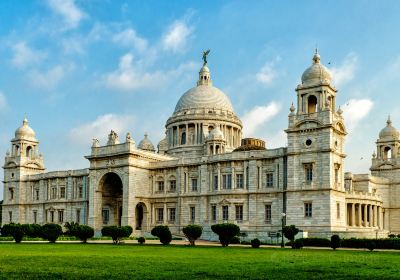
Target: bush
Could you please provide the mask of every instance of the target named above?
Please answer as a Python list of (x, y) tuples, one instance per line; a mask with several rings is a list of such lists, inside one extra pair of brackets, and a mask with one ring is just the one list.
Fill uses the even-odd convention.
[(12, 236), (16, 243), (20, 243), (22, 240), (24, 236), (24, 228), (21, 224), (9, 223), (11, 224), (6, 224), (1, 228), (2, 235), (7, 236)]
[(224, 247), (228, 246), (231, 242), (233, 238), (239, 234), (240, 230), (239, 226), (229, 223), (225, 223), (221, 224), (216, 224), (211, 226), (212, 231), (215, 233), (219, 236), (219, 240), (222, 246)]
[(373, 251), (376, 247), (376, 243), (372, 240), (370, 240), (366, 242), (366, 248), (371, 251)]
[(331, 242), (329, 239), (325, 238), (318, 238), (313, 237), (309, 238), (298, 238), (303, 241), (304, 246), (309, 247), (331, 247)]
[(394, 234), (389, 234), (388, 237), (391, 238), (395, 238), (397, 236)]
[(144, 244), (145, 242), (145, 238), (143, 237), (139, 237), (137, 240), (139, 244)]
[(251, 244), (252, 248), (259, 248), (261, 244), (261, 241), (257, 238), (251, 240)]
[(42, 228), (40, 225), (36, 224), (23, 224), (24, 232), (27, 237), (33, 238), (37, 238), (41, 237)]
[(42, 226), (41, 234), (42, 232), (42, 237), (47, 240), (51, 243), (55, 243), (59, 236), (63, 234), (62, 229), (60, 225), (56, 224), (46, 224)]
[(64, 235), (69, 236), (76, 236), (76, 232), (79, 226), (79, 223), (73, 222), (66, 222), (64, 225), (65, 229), (66, 227), (66, 232), (65, 230)]
[(92, 238), (94, 235), (94, 230), (92, 227), (85, 225), (78, 225), (78, 226), (74, 228), (73, 232), (74, 236), (83, 242), (83, 243), (87, 243), (87, 239)]
[(331, 247), (334, 251), (335, 250), (340, 247), (340, 237), (337, 235), (332, 235), (331, 238)]
[(348, 248), (367, 248), (367, 243), (371, 241), (375, 242), (376, 248), (377, 249), (395, 249), (399, 250), (400, 248), (400, 239), (398, 238), (394, 238), (374, 239), (363, 239), (351, 238), (349, 239), (342, 239), (341, 242), (341, 247)]
[(291, 226), (287, 226), (283, 227), (283, 233), (286, 238), (291, 241), (292, 247), (293, 249), (295, 244), (294, 241), (295, 237), (299, 231), (299, 229), (294, 226), (296, 225), (289, 225)]
[(108, 236), (112, 238), (114, 244), (116, 244), (120, 243), (121, 239), (125, 237), (129, 237), (132, 233), (133, 231), (132, 227), (128, 226), (120, 226), (122, 227), (116, 226), (104, 226), (101, 231), (103, 236)]
[(198, 225), (188, 225), (182, 229), (183, 232), (190, 243), (190, 245), (195, 245), (195, 241), (202, 235), (202, 227)]
[(302, 239), (296, 239), (296, 240), (292, 242), (292, 248), (295, 249), (299, 249), (303, 248), (304, 244)]
[(230, 244), (240, 244), (240, 237), (239, 236), (235, 236), (231, 239)]
[(158, 225), (151, 230), (151, 234), (159, 238), (161, 243), (164, 245), (168, 245), (172, 240), (172, 235), (170, 231), (168, 226), (160, 225)]

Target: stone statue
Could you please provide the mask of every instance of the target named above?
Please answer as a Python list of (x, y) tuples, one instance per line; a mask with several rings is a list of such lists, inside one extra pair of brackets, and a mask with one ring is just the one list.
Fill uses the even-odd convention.
[(112, 145), (119, 144), (119, 141), (117, 133), (115, 131), (111, 130), (110, 135), (109, 133), (107, 145)]
[(92, 147), (99, 147), (100, 146), (99, 141), (98, 139), (94, 138), (93, 140)]
[(210, 49), (206, 51), (203, 51), (203, 62), (204, 60), (203, 66), (207, 64), (207, 56), (209, 55), (210, 51)]

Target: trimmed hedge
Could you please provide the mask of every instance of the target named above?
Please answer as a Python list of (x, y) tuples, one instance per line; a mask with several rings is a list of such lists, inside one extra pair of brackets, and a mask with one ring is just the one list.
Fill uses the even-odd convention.
[(125, 237), (129, 237), (132, 234), (133, 230), (131, 226), (120, 226), (122, 227), (116, 226), (106, 226), (101, 229), (102, 236), (108, 236), (112, 238), (114, 244), (116, 244), (120, 243), (121, 239)]
[(49, 224), (46, 224), (41, 227), (42, 237), (47, 240), (51, 243), (55, 243), (59, 236), (61, 236), (63, 232), (62, 231), (62, 227), (60, 226), (61, 225), (48, 223)]
[(77, 225), (73, 232), (73, 236), (74, 236), (80, 240), (84, 243), (87, 243), (87, 239), (92, 238), (94, 235), (94, 230), (92, 227), (85, 225)]
[(143, 237), (139, 237), (137, 240), (139, 244), (144, 244), (146, 239)]
[(164, 245), (168, 245), (172, 240), (172, 235), (170, 231), (168, 226), (162, 225), (158, 225), (151, 230), (151, 234), (159, 238), (161, 243)]
[(20, 243), (22, 240), (25, 234), (23, 225), (19, 224), (11, 223), (9, 224), (5, 224), (1, 229), (2, 235), (6, 236), (10, 236), (14, 239), (16, 243)]
[(191, 225), (184, 226), (182, 230), (187, 239), (189, 240), (190, 244), (190, 245), (194, 246), (195, 244), (195, 242), (202, 234), (203, 229), (202, 226), (198, 225), (191, 224)]
[[(223, 223), (221, 224), (215, 224), (211, 226), (212, 231), (218, 235), (221, 245), (224, 247), (228, 246), (232, 241), (234, 237), (236, 237), (240, 232), (240, 227), (235, 224), (229, 223)], [(239, 242), (240, 244), (240, 239)]]
[(304, 246), (307, 247), (331, 247), (331, 242), (329, 239), (323, 238), (300, 238), (296, 240), (300, 240), (302, 241)]
[(369, 244), (369, 243), (374, 242), (375, 244), (375, 248), (378, 249), (395, 249), (400, 250), (400, 238), (396, 238), (374, 239), (361, 239), (352, 238), (348, 239), (342, 239), (341, 242), (341, 247), (352, 248), (368, 248)]
[(251, 244), (252, 248), (259, 248), (261, 244), (261, 241), (257, 238), (251, 240)]

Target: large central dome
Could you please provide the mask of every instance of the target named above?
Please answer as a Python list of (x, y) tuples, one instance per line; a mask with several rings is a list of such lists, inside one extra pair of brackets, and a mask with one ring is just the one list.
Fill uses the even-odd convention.
[(200, 77), (197, 86), (192, 88), (183, 94), (183, 95), (179, 100), (175, 108), (174, 114), (184, 110), (195, 109), (214, 109), (226, 111), (234, 112), (233, 107), (229, 99), (222, 91), (217, 88), (212, 86), (212, 83), (210, 77), (210, 72), (207, 66), (203, 66), (200, 71), (199, 74)]

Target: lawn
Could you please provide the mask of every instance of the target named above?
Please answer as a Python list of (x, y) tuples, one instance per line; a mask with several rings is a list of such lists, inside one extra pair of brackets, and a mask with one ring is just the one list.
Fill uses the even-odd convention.
[(30, 244), (0, 243), (0, 279), (141, 279), (242, 279), (364, 279), (368, 278), (391, 279), (400, 279), (400, 252), (339, 251), (315, 249), (303, 249), (299, 250), (287, 249), (273, 249), (269, 248), (255, 249), (247, 247), (202, 247), (122, 244), (124, 245), (100, 244)]

